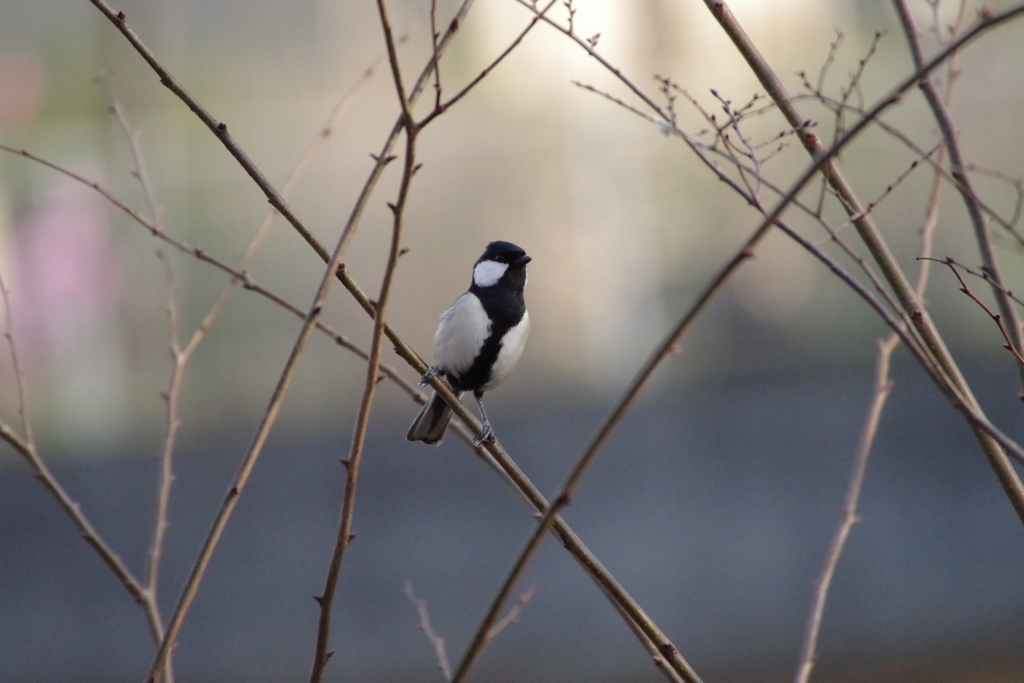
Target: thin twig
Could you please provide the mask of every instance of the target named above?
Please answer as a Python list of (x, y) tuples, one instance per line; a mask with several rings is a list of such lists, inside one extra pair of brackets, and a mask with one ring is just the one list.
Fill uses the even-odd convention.
[(447, 681), (452, 679), (452, 673), (445, 646), (445, 639), (433, 630), (430, 620), (427, 602), (417, 597), (413, 589), (412, 582), (407, 580), (402, 591), (416, 608), (418, 613), (420, 627), (433, 647), (438, 661), (438, 666)]
[(147, 589), (156, 594), (159, 569), (165, 535), (168, 524), (168, 511), (171, 485), (174, 479), (171, 466), (177, 435), (181, 426), (179, 411), (180, 395), (187, 359), (182, 355), (178, 332), (178, 320), (173, 275), (169, 261), (162, 250), (158, 250), (156, 254), (165, 267), (168, 304), (166, 308), (168, 318), (172, 364), (171, 378), (168, 389), (163, 395), (166, 405), (166, 433), (162, 450), (157, 510), (154, 532), (149, 555), (149, 565), (147, 575)]
[[(560, 516), (556, 516), (552, 524), (552, 531), (625, 618), (635, 627), (634, 631), (644, 638), (644, 644), (659, 652), (674, 651), (674, 646), (655, 623), (604, 566)], [(492, 459), (487, 462), (495, 466), (533, 508), (538, 513), (543, 514), (549, 507), (549, 502), (496, 440), (476, 447), (478, 453), (485, 449)], [(476, 437), (482, 432), (482, 427), (470, 410), (461, 403), (442, 379), (434, 376), (429, 384), (452, 408), (455, 414)], [(397, 354), (406, 361), (419, 373), (424, 373), (428, 366), (389, 324), (384, 329)], [(338, 273), (343, 283), (369, 315), (374, 315), (374, 306), (344, 268)]]
[(515, 605), (510, 608), (509, 612), (490, 629), (487, 636), (488, 640), (493, 639), (507, 627), (517, 622), (519, 616), (525, 608), (536, 592), (538, 585), (536, 582), (520, 595)]
[[(173, 365), (168, 389), (163, 395), (166, 405), (166, 432), (161, 452), (153, 533), (148, 555), (148, 564), (146, 576), (146, 591), (153, 599), (156, 620), (161, 623), (161, 628), (152, 634), (158, 647), (164, 636), (157, 592), (160, 565), (168, 522), (168, 513), (171, 487), (174, 479), (172, 464), (177, 434), (180, 428), (178, 409), (181, 385), (188, 359), (182, 356), (180, 345), (173, 279), (170, 264), (163, 252), (159, 249), (156, 256), (165, 265), (168, 304), (166, 309), (169, 321), (170, 351)], [(158, 203), (141, 147), (141, 131), (132, 127), (108, 79), (104, 77), (103, 82), (111, 99), (111, 108), (128, 142), (134, 165), (134, 174), (140, 185), (148, 207), (154, 229), (164, 233), (163, 212)], [(166, 683), (173, 683), (173, 669), (169, 658), (165, 674)]]
[[(951, 171), (968, 213), (986, 272), (992, 284), (993, 295), (1012, 335), (1012, 340), (1008, 337), (1011, 350), (1024, 349), (1024, 333), (1015, 309), (1004, 293), (1003, 280), (985, 220), (966, 171), (958, 140), (951, 117), (929, 76), (925, 74), (920, 80), (919, 85), (938, 125), (949, 156)], [(923, 58), (916, 27), (905, 0), (893, 0), (911, 52), (915, 68), (920, 68)], [(1021, 386), (1024, 387), (1024, 363), (1019, 368)]]
[(32, 424), (29, 413), (27, 393), (24, 372), (20, 363), (20, 356), (14, 336), (13, 309), (11, 305), (9, 293), (0, 272), (0, 300), (3, 304), (3, 315), (0, 320), (4, 322), (4, 328), (3, 337), (6, 339), (16, 386), (17, 404), (17, 409), (24, 439), (23, 443), (34, 448), (35, 442)]
[[(1001, 12), (983, 14), (977, 23), (929, 60), (916, 67), (913, 74), (905, 79), (826, 151), (815, 133), (805, 133), (799, 136), (815, 162), (795, 187), (802, 187), (820, 170), (836, 193), (845, 211), (851, 216), (860, 216), (854, 223), (860, 236), (919, 333), (940, 365), (953, 390), (960, 398), (953, 401), (958, 405), (962, 399), (973, 432), (1003, 489), (1020, 519), (1024, 524), (1024, 486), (1003, 449), (1005, 444), (994, 435), (980, 407), (922, 302), (916, 296), (894, 256), (869, 215), (864, 215), (860, 202), (843, 175), (831, 160), (833, 155), (879, 114), (897, 101), (898, 97), (969, 42), (983, 33), (1024, 13), (1024, 4)], [(782, 84), (758, 51), (723, 1), (705, 0), (706, 4), (793, 128), (801, 126), (803, 121)]]
[(816, 660), (816, 646), (825, 604), (832, 578), (848, 536), (854, 524), (858, 522), (857, 507), (868, 461), (881, 415), (893, 385), (888, 376), (889, 364), (892, 352), (899, 345), (899, 337), (893, 334), (884, 341), (879, 341), (874, 395), (865, 420), (847, 491), (840, 522), (834, 534), (815, 592), (813, 604), (808, 621), (795, 683), (807, 683)]
[(487, 66), (472, 80), (455, 95), (446, 102), (440, 104), (440, 92), (438, 92), (438, 104), (433, 111), (424, 118), (418, 125), (422, 128), (463, 98), (500, 64), (521, 42), (543, 16), (558, 0), (550, 0), (548, 4), (530, 22), (505, 49), (502, 53)]
[[(799, 683), (806, 683), (817, 660), (817, 641), (829, 589), (841, 554), (853, 525), (857, 520), (856, 511), (867, 463), (882, 412), (893, 385), (889, 375), (891, 356), (900, 343), (900, 329), (905, 330), (907, 326), (899, 326), (884, 340), (879, 341), (874, 394), (862, 432), (860, 445), (855, 461), (841, 518), (828, 551), (815, 593), (808, 619), (795, 681)], [(940, 146), (926, 212), (926, 219), (920, 230), (921, 254), (915, 292), (919, 299), (924, 299), (930, 275), (930, 263), (934, 234), (938, 226), (944, 175), (941, 166), (945, 148)], [(951, 101), (955, 79), (955, 57), (948, 64), (949, 78), (947, 82), (945, 97), (947, 102)]]
[[(124, 12), (115, 12), (104, 0), (90, 0), (122, 34), (159, 77), (161, 83), (175, 94), (217, 137), (264, 193), (271, 205), (284, 217), (325, 263), (331, 261), (331, 254), (291, 209), (284, 197), (280, 194), (241, 148), (229, 133), (226, 124), (218, 121), (182, 86), (145, 45), (127, 23)], [(343, 254), (353, 237), (360, 218), (371, 194), (384, 169), (391, 159), (389, 152), (403, 128), (401, 116), (392, 129), (380, 153), (374, 156), (375, 164), (355, 203), (342, 233)], [(474, 0), (464, 0), (438, 44), (439, 55), (444, 53)], [(409, 94), (409, 103), (414, 104), (428, 82), (433, 69), (433, 59), (430, 59)]]
[(8, 341), (17, 384), (25, 436), (19, 436), (7, 423), (0, 419), (0, 439), (6, 442), (25, 459), (34, 475), (53, 496), (78, 529), (82, 537), (97, 553), (140, 607), (145, 615), (151, 633), (158, 633), (162, 628), (154, 598), (136, 578), (131, 571), (106, 542), (84, 514), (79, 504), (72, 499), (49, 469), (39, 454), (32, 436), (31, 423), (27, 410), (27, 396), (13, 332), (13, 325), (8, 290), (0, 276), (0, 299), (4, 304), (6, 323), (4, 335)]
[[(1019, 219), (1024, 203), (1024, 184), (1019, 179), (1015, 179), (1000, 173), (968, 165), (968, 170), (991, 176), (1013, 186), (1017, 195), (1013, 214), (1009, 219), (1005, 218), (977, 196), (975, 200), (985, 215), (1002, 227), (1010, 236), (1024, 244), (1024, 236), (1016, 233), (1014, 225)], [(894, 126), (881, 119), (876, 118), (872, 123), (889, 135), (898, 140), (922, 160), (940, 173), (943, 179), (956, 187), (956, 182), (951, 173), (929, 157), (926, 152), (907, 135)], [(813, 98), (830, 109), (842, 106), (839, 102), (821, 93), (813, 92)], [(845, 105), (847, 110), (862, 116), (867, 112), (851, 105)], [(803, 99), (802, 95), (793, 99)], [(950, 63), (955, 60), (951, 56)]]
[[(983, 272), (973, 269), (961, 263), (950, 257), (943, 259), (930, 259), (933, 261), (945, 264), (949, 263), (972, 276), (984, 280), (988, 281), (987, 275)], [(1004, 292), (1010, 300), (1014, 302), (1019, 306), (1024, 307), (1024, 299), (1017, 296), (1010, 290), (1005, 289)]]
[(434, 83), (435, 89), (435, 109), (440, 109), (441, 105), (442, 89), (440, 75), (440, 67), (438, 49), (438, 39), (439, 35), (436, 29), (436, 0), (431, 0), (429, 15), (430, 23), (433, 63), (433, 70), (435, 79)]
[(955, 262), (951, 259), (927, 259), (946, 264), (956, 277), (961, 286), (959, 290), (976, 303), (995, 322), (1006, 342), (1003, 346), (1012, 353), (1023, 369), (1024, 367), (1024, 356), (1021, 355), (1021, 351), (1016, 348), (1002, 321), (1001, 315), (994, 312), (971, 291), (957, 269)]
[[(401, 253), (401, 242), (405, 209), (412, 177), (415, 172), (415, 143), (419, 128), (414, 124), (410, 104), (402, 82), (395, 44), (384, 1), (378, 0), (377, 4), (386, 41), (396, 92), (402, 108), (406, 133), (406, 146), (403, 173), (397, 201), (391, 207), (394, 219), (390, 249), (381, 287), (375, 308), (373, 333), (370, 346), (366, 380), (354, 429), (349, 456), (345, 461), (346, 481), (338, 532), (323, 592), (316, 598), (320, 608), (316, 645), (310, 683), (317, 683), (321, 680), (329, 658), (328, 646), (334, 597), (343, 560), (352, 537), (352, 524), (359, 470), (371, 411), (378, 382), (378, 374), (385, 323), (384, 317), (396, 266)], [(338, 262), (333, 259), (325, 276), (325, 282), (331, 282)]]
[[(880, 418), (893, 384), (888, 375), (891, 356), (900, 341), (900, 335), (894, 331), (890, 336), (878, 343), (878, 356), (876, 370), (875, 391), (862, 432), (861, 440), (848, 487), (847, 495), (840, 522), (833, 537), (816, 589), (813, 604), (809, 615), (796, 676), (796, 683), (806, 683), (817, 660), (817, 641), (829, 588), (841, 554), (853, 525), (859, 520), (856, 515), (857, 503), (862, 486), (867, 463)], [(937, 226), (942, 184), (942, 174), (935, 172), (925, 225), (920, 230), (923, 256), (915, 290), (919, 297), (923, 297), (928, 280), (929, 270), (927, 257), (931, 252), (933, 234)]]

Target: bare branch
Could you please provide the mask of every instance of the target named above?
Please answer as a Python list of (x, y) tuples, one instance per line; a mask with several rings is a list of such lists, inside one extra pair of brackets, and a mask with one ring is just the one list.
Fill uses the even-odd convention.
[(525, 591), (520, 596), (519, 600), (510, 608), (509, 612), (490, 629), (487, 636), (488, 640), (492, 639), (502, 632), (506, 628), (512, 624), (517, 623), (519, 616), (536, 592), (538, 584), (534, 583)]
[(438, 662), (438, 666), (447, 681), (452, 679), (452, 672), (445, 648), (445, 639), (437, 634), (432, 628), (426, 600), (422, 600), (415, 595), (411, 581), (407, 580), (404, 586), (403, 592), (412, 604), (417, 608), (420, 628), (424, 633), (434, 648)]
[(540, 16), (535, 16), (530, 22), (506, 48), (502, 53), (487, 66), (469, 83), (445, 103), (440, 103), (440, 91), (438, 91), (438, 103), (434, 110), (419, 123), (420, 128), (425, 126), (438, 116), (442, 114), (459, 101), (481, 82), (489, 74), (517, 47), (545, 13), (558, 1), (550, 0), (544, 9), (540, 11)]
[[(564, 521), (557, 514), (552, 523), (552, 529), (562, 545), (566, 548), (630, 623), (635, 632), (644, 638), (644, 645), (669, 656), (675, 649), (671, 642), (629, 594), (615, 579)], [(478, 453), (487, 452), (494, 461), (489, 460), (529, 503), (537, 513), (543, 514), (549, 507), (548, 501), (516, 464), (496, 439), (495, 441), (475, 447)], [(455, 396), (441, 378), (433, 377), (429, 384), (452, 407), (453, 411), (474, 435), (480, 435), (482, 427), (473, 414)], [(387, 324), (385, 331), (396, 353), (420, 373), (427, 371), (427, 365), (391, 326)], [(374, 306), (347, 272), (342, 268), (338, 274), (343, 283), (369, 315), (374, 315)]]
[(20, 406), (26, 437), (21, 437), (0, 418), (0, 439), (6, 442), (25, 459), (34, 475), (55, 498), (78, 529), (83, 538), (97, 553), (136, 602), (142, 609), (152, 633), (156, 634), (162, 628), (153, 598), (101, 536), (82, 511), (80, 505), (72, 499), (57, 480), (39, 455), (31, 435), (30, 421), (27, 416), (23, 374), (20, 367), (14, 336), (12, 330), (11, 311), (8, 291), (0, 275), (0, 298), (4, 305), (6, 322), (4, 336), (8, 340), (18, 388)]
[[(1023, 13), (1024, 5), (1019, 5), (1003, 12), (983, 14), (976, 25), (930, 59), (917, 67), (912, 75), (905, 79), (826, 151), (814, 133), (802, 134), (800, 138), (814, 162), (809, 170), (794, 187), (801, 188), (819, 169), (833, 188), (849, 216), (861, 216), (854, 223), (862, 239), (911, 320), (950, 382), (952, 390), (969, 409), (969, 421), (981, 448), (1020, 519), (1024, 524), (1024, 486), (1002, 448), (1003, 444), (984, 424), (988, 422), (929, 315), (909, 284), (899, 265), (870, 216), (864, 215), (859, 201), (843, 175), (831, 160), (832, 156), (879, 114), (897, 101), (898, 97), (978, 35)], [(705, 4), (721, 25), (791, 125), (796, 128), (803, 124), (800, 116), (782, 84), (737, 22), (725, 2), (705, 0)]]
[[(939, 126), (950, 160), (950, 169), (968, 212), (984, 265), (984, 271), (989, 274), (993, 292), (1002, 316), (1006, 321), (1012, 335), (1009, 345), (1012, 350), (1024, 347), (1024, 330), (1010, 301), (1004, 294), (1003, 280), (984, 217), (967, 174), (952, 120), (947, 109), (930, 78), (926, 73), (919, 82), (919, 86)], [(919, 69), (924, 62), (916, 28), (905, 0), (893, 0), (910, 49), (915, 67)], [(1021, 386), (1024, 387), (1024, 363), (1019, 368)], [(1007, 331), (1000, 325), (1005, 335)]]
[[(406, 146), (403, 173), (397, 201), (393, 206), (393, 224), (391, 244), (380, 292), (375, 306), (373, 331), (369, 354), (366, 380), (354, 429), (349, 456), (345, 462), (346, 482), (338, 533), (323, 592), (317, 599), (320, 609), (317, 638), (313, 665), (310, 677), (311, 683), (319, 683), (329, 658), (328, 645), (334, 596), (344, 556), (352, 537), (352, 525), (358, 476), (370, 414), (378, 383), (378, 371), (385, 325), (385, 313), (395, 269), (401, 253), (401, 241), (404, 222), (404, 214), (410, 186), (415, 169), (415, 146), (418, 129), (413, 120), (410, 106), (403, 88), (395, 46), (384, 0), (378, 0), (377, 4), (389, 54), (397, 94), (402, 105), (406, 131)], [(324, 295), (339, 262), (342, 240), (324, 277)]]
[[(1006, 342), (1004, 347), (1012, 353), (1020, 365), (1024, 368), (1024, 356), (1021, 355), (1021, 351), (1015, 346), (1002, 321), (1002, 316), (994, 312), (975, 295), (969, 288), (963, 278), (957, 270), (955, 262), (951, 259), (947, 258), (942, 260), (936, 259), (927, 259), (946, 264), (956, 277), (961, 286), (959, 290), (976, 303), (996, 324)], [(1001, 289), (1001, 284), (999, 291), (1007, 296), (1007, 291)]]
[(891, 355), (899, 343), (899, 337), (893, 334), (883, 341), (878, 341), (878, 354), (874, 395), (865, 420), (848, 487), (840, 522), (834, 534), (816, 589), (812, 608), (808, 620), (795, 683), (807, 683), (816, 660), (816, 646), (826, 600), (832, 578), (849, 534), (858, 521), (857, 508), (868, 460), (883, 410), (893, 386), (888, 374)]

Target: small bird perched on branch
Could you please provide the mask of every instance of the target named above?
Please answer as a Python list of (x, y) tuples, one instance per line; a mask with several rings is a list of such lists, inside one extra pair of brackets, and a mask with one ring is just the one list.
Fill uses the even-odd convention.
[[(484, 430), (473, 444), (478, 445), (493, 438), (493, 432), (482, 403), (482, 396), (505, 379), (521, 356), (529, 332), (529, 319), (523, 294), (527, 279), (526, 265), (532, 260), (523, 249), (509, 242), (493, 241), (474, 265), (472, 283), (468, 291), (459, 297), (443, 315), (434, 339), (433, 348), (435, 362), (422, 377), (420, 384), (425, 386), (434, 375), (442, 375), (460, 399), (464, 392), (471, 391), (479, 404)], [(415, 420), (407, 433), (408, 440), (435, 445), (443, 438), (452, 414), (452, 408), (434, 392)]]

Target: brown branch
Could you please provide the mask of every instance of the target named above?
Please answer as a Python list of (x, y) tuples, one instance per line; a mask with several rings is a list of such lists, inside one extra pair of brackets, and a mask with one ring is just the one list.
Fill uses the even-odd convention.
[(507, 614), (492, 627), (487, 635), (488, 640), (491, 640), (512, 624), (517, 623), (519, 616), (536, 592), (538, 584), (534, 583), (525, 591), (520, 596), (516, 604), (512, 606)]
[[(166, 433), (161, 453), (153, 534), (148, 555), (148, 564), (146, 576), (146, 591), (152, 598), (155, 612), (154, 619), (161, 625), (151, 633), (158, 647), (164, 636), (163, 621), (160, 615), (157, 589), (160, 565), (168, 522), (168, 512), (171, 488), (174, 478), (172, 467), (173, 454), (180, 423), (178, 412), (180, 389), (188, 359), (182, 355), (178, 334), (178, 326), (173, 279), (170, 264), (163, 252), (157, 249), (157, 257), (165, 267), (167, 286), (167, 312), (169, 321), (170, 351), (173, 366), (168, 390), (163, 395), (166, 405)], [(157, 231), (164, 232), (162, 209), (158, 203), (141, 147), (141, 132), (132, 127), (108, 80), (101, 77), (111, 99), (111, 108), (128, 142), (134, 165), (134, 174), (140, 185), (151, 215), (152, 224)], [(173, 669), (169, 658), (165, 675), (166, 683), (173, 683)]]
[(878, 355), (874, 395), (865, 420), (847, 491), (840, 522), (833, 536), (820, 577), (816, 586), (813, 604), (808, 620), (795, 683), (807, 683), (816, 660), (816, 646), (825, 604), (832, 578), (847, 539), (854, 525), (858, 522), (857, 507), (869, 457), (882, 413), (893, 384), (888, 375), (891, 354), (899, 344), (899, 337), (894, 334), (883, 341), (878, 341)]
[[(521, 42), (541, 18), (536, 15), (531, 21), (506, 48), (502, 53), (487, 66), (471, 81), (454, 96), (444, 103), (440, 103), (440, 92), (438, 88), (438, 103), (433, 111), (424, 118), (418, 125), (420, 129), (430, 123), (433, 119), (442, 114), (466, 95), (499, 65)], [(546, 7), (540, 11), (540, 16), (544, 15), (558, 0), (550, 0)]]
[[(1007, 337), (1010, 349), (1017, 355), (1016, 348), (1024, 348), (1024, 330), (1010, 301), (1004, 294), (1003, 280), (985, 220), (966, 171), (954, 125), (947, 109), (930, 78), (926, 73), (919, 82), (919, 86), (939, 127), (950, 161), (950, 169), (967, 210), (982, 258), (984, 271), (989, 275), (993, 292), (1002, 316), (1012, 331), (1013, 338)], [(916, 68), (920, 68), (923, 58), (916, 27), (905, 0), (893, 0)], [(1024, 388), (1024, 364), (1020, 364), (1019, 370), (1021, 385)], [(1006, 331), (1000, 322), (1000, 328), (1006, 336)]]
[[(964, 378), (921, 301), (915, 294), (891, 251), (870, 216), (864, 215), (860, 202), (832, 159), (835, 153), (879, 114), (897, 101), (898, 97), (978, 35), (1023, 13), (1024, 4), (1002, 12), (984, 14), (974, 26), (929, 60), (918, 67), (848, 131), (829, 150), (825, 150), (817, 136), (808, 132), (799, 136), (814, 162), (797, 184), (799, 188), (811, 179), (809, 173), (822, 172), (850, 217), (861, 215), (853, 224), (920, 335), (939, 364), (958, 398), (953, 401), (966, 415), (977, 440), (1020, 520), (1024, 523), (1024, 486), (1004, 451), (1005, 443), (996, 437)], [(705, 0), (705, 4), (733, 42), (792, 127), (799, 128), (803, 121), (782, 84), (758, 51), (723, 1)]]
[(438, 661), (438, 666), (447, 681), (452, 679), (451, 667), (446, 653), (445, 640), (434, 631), (431, 624), (426, 600), (422, 600), (415, 595), (411, 581), (407, 580), (404, 586), (403, 592), (409, 600), (417, 609), (420, 627), (433, 647)]
[[(284, 217), (325, 263), (331, 261), (331, 254), (292, 211), (286, 200), (273, 186), (228, 133), (226, 124), (218, 121), (194, 98), (186, 90), (146, 47), (127, 23), (123, 12), (116, 12), (103, 0), (90, 0), (122, 34), (159, 77), (162, 84), (170, 90), (212, 131), (264, 193), (273, 207)], [(385, 167), (390, 161), (389, 152), (403, 127), (403, 120), (401, 116), (392, 129), (380, 153), (374, 157), (375, 164), (358, 197), (342, 233), (343, 254), (349, 244), (370, 196)], [(474, 0), (463, 0), (451, 23), (438, 44), (438, 53), (443, 54), (472, 4)], [(420, 75), (409, 94), (410, 105), (415, 103), (428, 81), (433, 69), (433, 58)]]
[(435, 109), (440, 109), (441, 105), (442, 89), (440, 75), (440, 70), (438, 48), (438, 39), (439, 35), (436, 29), (436, 0), (431, 0), (429, 15), (431, 35), (433, 66), (435, 94)]
[(152, 633), (157, 633), (162, 627), (154, 598), (138, 580), (92, 525), (77, 502), (72, 499), (49, 469), (38, 453), (32, 434), (23, 375), (12, 329), (13, 325), (8, 291), (0, 275), (0, 298), (3, 302), (6, 320), (4, 336), (8, 341), (18, 389), (19, 404), (25, 436), (19, 436), (7, 423), (0, 419), (0, 439), (6, 442), (26, 460), (34, 475), (53, 496), (78, 529), (82, 537), (95, 551), (142, 610)]
[[(676, 649), (658, 627), (560, 516), (555, 516), (551, 529), (562, 544), (628, 620), (635, 632), (643, 636), (645, 646), (670, 655)], [(549, 507), (548, 501), (496, 440), (477, 447), (477, 452), (487, 452), (493, 460), (489, 460), (527, 501), (537, 513), (543, 514)], [(452, 408), (456, 416), (477, 436), (482, 432), (482, 427), (473, 414), (455, 396), (442, 379), (434, 377), (429, 384)], [(384, 330), (393, 344), (395, 352), (421, 374), (427, 370), (427, 365), (389, 324)], [(345, 269), (341, 269), (338, 276), (367, 313), (372, 316), (374, 312), (373, 305)]]
[[(816, 589), (812, 606), (808, 619), (795, 683), (806, 683), (817, 658), (817, 641), (830, 584), (852, 526), (857, 522), (856, 509), (867, 463), (882, 412), (893, 384), (889, 377), (890, 360), (901, 339), (899, 332), (895, 327), (893, 333), (878, 343), (878, 357), (876, 367), (875, 391), (861, 435), (861, 440), (848, 487), (846, 499), (841, 518), (832, 540)], [(926, 214), (926, 220), (920, 231), (921, 241), (921, 262), (915, 292), (920, 298), (924, 297), (930, 271), (929, 266), (934, 234), (938, 224), (941, 193), (943, 186), (941, 168), (936, 168)], [(947, 97), (951, 96), (953, 78), (947, 86)], [(941, 147), (939, 153), (941, 158), (943, 151)]]
[[(168, 317), (172, 366), (171, 378), (168, 389), (163, 395), (166, 406), (166, 433), (162, 450), (157, 509), (154, 532), (149, 555), (149, 565), (147, 573), (147, 589), (155, 595), (161, 558), (166, 530), (168, 525), (167, 517), (171, 485), (174, 478), (171, 466), (177, 435), (181, 426), (179, 411), (180, 394), (185, 371), (189, 358), (183, 355), (180, 344), (178, 332), (178, 320), (173, 275), (169, 261), (162, 250), (158, 250), (157, 255), (165, 267), (167, 287), (167, 313)], [(168, 683), (170, 683), (170, 667), (168, 666)]]
[[(947, 258), (942, 260), (936, 259), (925, 259), (930, 261), (932, 260), (947, 265), (956, 277), (961, 286), (959, 290), (976, 303), (995, 323), (1003, 336), (1006, 343), (1003, 347), (1011, 352), (1023, 369), (1024, 367), (1024, 357), (1015, 345), (1007, 331), (1002, 321), (1002, 316), (994, 312), (971, 291), (957, 269), (955, 262), (951, 259)], [(1005, 294), (1005, 290), (1001, 289), (999, 291)]]
[[(231, 277), (230, 282), (236, 282), (244, 289), (259, 295), (301, 319), (305, 319), (305, 313), (296, 306), (256, 282), (244, 271), (228, 265), (202, 249), (188, 245), (162, 232), (151, 222), (124, 204), (98, 184), (24, 150), (19, 150), (0, 144), (0, 149), (23, 157), (52, 169), (86, 186), (95, 191), (158, 239), (182, 253), (210, 265)], [(363, 360), (369, 359), (366, 351), (330, 326), (318, 320), (315, 327), (328, 336), (338, 345), (352, 352)], [(425, 401), (425, 396), (390, 366), (381, 363), (381, 372), (421, 404)], [(206, 331), (211, 323), (212, 308), (197, 331)], [(257, 232), (257, 236), (262, 233), (264, 228), (277, 214), (272, 210)], [(252, 244), (240, 261), (240, 266), (253, 255)], [(193, 337), (182, 353), (197, 344), (197, 335)], [(289, 180), (297, 178), (293, 173)], [(302, 162), (296, 170), (303, 166)]]
[[(378, 373), (385, 323), (384, 317), (396, 266), (401, 253), (401, 242), (405, 209), (411, 182), (415, 169), (415, 145), (418, 129), (413, 122), (412, 113), (403, 85), (393, 36), (384, 1), (378, 0), (377, 4), (385, 37), (397, 95), (402, 107), (406, 132), (406, 146), (403, 173), (397, 201), (391, 207), (394, 219), (390, 249), (379, 295), (375, 306), (373, 331), (369, 354), (366, 380), (354, 429), (349, 456), (345, 462), (346, 480), (341, 516), (335, 545), (322, 594), (316, 598), (320, 608), (316, 645), (310, 683), (319, 683), (330, 657), (328, 649), (333, 602), (343, 560), (352, 537), (352, 524), (359, 471), (369, 419), (378, 382)], [(339, 249), (325, 274), (325, 282), (330, 282), (336, 269), (341, 247), (339, 242)]]
[[(0, 319), (5, 323), (3, 337), (6, 339), (15, 381), (17, 401), (17, 409), (24, 439), (17, 438), (17, 443), (10, 443), (20, 452), (18, 444), (34, 447), (35, 443), (32, 424), (29, 414), (27, 393), (24, 375), (20, 362), (20, 357), (14, 337), (13, 326), (13, 310), (11, 305), (9, 293), (0, 272), (0, 301), (2, 301), (4, 314)], [(15, 433), (8, 427), (8, 431), (12, 434)]]
[[(1013, 225), (1018, 221), (1024, 204), (1024, 182), (994, 171), (969, 165), (968, 170), (991, 176), (1013, 186), (1017, 195), (1014, 213), (1009, 219), (1002, 217), (979, 197), (975, 196), (975, 201), (984, 213), (1010, 234), (1010, 236), (1024, 244), (1024, 235), (1017, 234)], [(927, 152), (919, 146), (908, 136), (894, 126), (880, 119), (875, 119), (872, 123), (889, 135), (896, 139), (927, 163), (952, 185), (956, 186), (956, 181), (951, 174), (943, 168), (941, 164), (927, 156)], [(811, 90), (814, 99), (832, 110), (843, 106), (839, 102), (822, 93)], [(845, 106), (848, 111), (862, 115), (866, 114), (865, 110), (849, 105)], [(805, 96), (797, 96), (794, 100), (803, 99)], [(950, 64), (955, 60), (951, 56)]]

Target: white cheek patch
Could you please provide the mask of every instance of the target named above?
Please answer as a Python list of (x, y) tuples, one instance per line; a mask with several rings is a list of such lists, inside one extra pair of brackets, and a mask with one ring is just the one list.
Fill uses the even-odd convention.
[(473, 278), (475, 284), (479, 287), (488, 287), (496, 284), (507, 270), (508, 265), (494, 261), (489, 260), (478, 263), (475, 267)]

